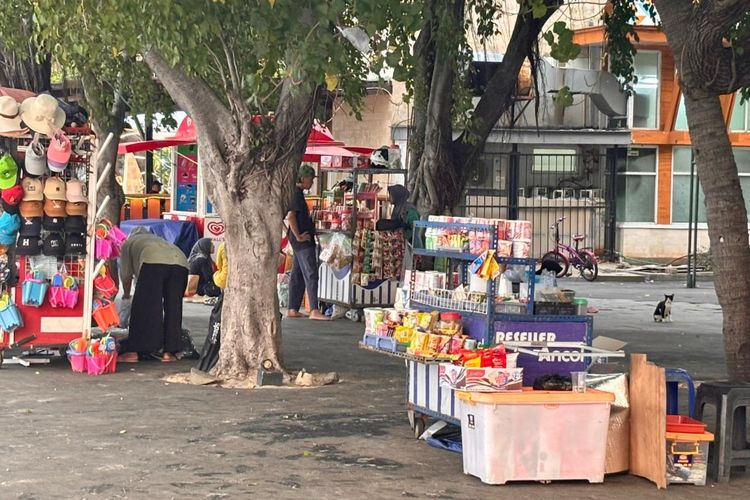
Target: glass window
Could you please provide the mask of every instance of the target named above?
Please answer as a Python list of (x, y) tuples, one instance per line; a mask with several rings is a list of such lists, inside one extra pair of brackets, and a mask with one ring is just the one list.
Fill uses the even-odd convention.
[(748, 102), (741, 103), (742, 99), (741, 95), (737, 92), (735, 99), (730, 125), (730, 131), (748, 131)]
[(533, 153), (533, 172), (550, 172), (554, 173), (569, 172), (573, 172), (577, 171), (577, 149), (562, 149), (534, 148)]
[[(673, 151), (673, 177), (672, 200), (672, 223), (689, 222), (689, 206), (691, 147), (675, 147)], [(750, 213), (750, 148), (734, 148), (733, 150), (746, 207)], [(698, 222), (706, 222), (704, 194), (701, 186), (699, 193)]]
[(633, 97), (633, 128), (643, 128), (654, 129), (658, 128), (659, 76), (659, 53), (643, 51), (636, 54), (634, 60), (634, 72), (638, 82), (633, 85), (634, 94)]
[(637, 222), (654, 223), (655, 217), (656, 169), (657, 151), (653, 148), (631, 148), (628, 152), (627, 160), (618, 166), (617, 181), (617, 220), (621, 222)]
[(689, 129), (688, 124), (685, 107), (684, 96), (681, 95), (676, 117), (674, 129), (682, 131)]

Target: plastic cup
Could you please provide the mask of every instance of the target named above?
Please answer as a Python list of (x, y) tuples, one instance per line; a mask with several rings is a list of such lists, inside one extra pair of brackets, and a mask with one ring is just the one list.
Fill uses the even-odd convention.
[(575, 371), (571, 373), (572, 391), (578, 393), (586, 393), (586, 377), (587, 373), (582, 371)]

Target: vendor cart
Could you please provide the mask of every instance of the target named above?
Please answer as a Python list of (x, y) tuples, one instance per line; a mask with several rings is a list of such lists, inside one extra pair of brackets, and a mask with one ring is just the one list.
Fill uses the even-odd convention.
[[(509, 350), (519, 351), (518, 366), (524, 369), (523, 386), (531, 386), (536, 378), (542, 375), (586, 370), (594, 357), (606, 354), (592, 349), (593, 317), (586, 315), (535, 315), (535, 259), (500, 256), (494, 257), (500, 265), (514, 267), (525, 282), (513, 284), (518, 300), (496, 301), (496, 280), (486, 280), (484, 294), (473, 292), (459, 301), (451, 291), (458, 285), (466, 286), (472, 281), (468, 266), (478, 258), (478, 252), (464, 249), (424, 248), (435, 240), (427, 233), (485, 233), (491, 235), (489, 248), (497, 249), (499, 245), (498, 234), (504, 234), (500, 224), (471, 224), (463, 222), (420, 221), (415, 224), (414, 255), (432, 257), (446, 260), (439, 286), (435, 286), (434, 274), (428, 279), (414, 271), (410, 271), (409, 290), (409, 308), (421, 311), (458, 312), (462, 317), (463, 331), (482, 345), (491, 346), (500, 343), (506, 344)], [(456, 391), (441, 384), (439, 372), (441, 362), (403, 352), (390, 352), (370, 346), (364, 348), (404, 359), (407, 371), (406, 392), (408, 417), (416, 437), (420, 436), (430, 418), (455, 424), (459, 424), (460, 414)], [(476, 299), (475, 295), (484, 296), (485, 300)]]
[[(365, 283), (356, 279), (358, 275), (350, 264), (341, 269), (337, 269), (322, 261), (319, 268), (319, 301), (343, 306), (350, 309), (346, 316), (353, 321), (360, 321), (362, 309), (368, 307), (384, 307), (393, 305), (399, 292), (399, 281), (397, 277), (371, 279)], [(406, 175), (406, 169), (365, 168), (326, 168), (321, 166), (321, 187), (328, 184), (333, 174), (338, 174), (350, 177), (352, 182), (352, 192), (344, 194), (344, 204), (352, 203), (352, 227), (319, 229), (315, 230), (321, 239), (333, 234), (343, 234), (352, 241), (357, 227), (362, 221), (368, 221), (373, 227), (378, 218), (387, 215), (387, 201), (382, 193), (370, 192), (360, 192), (360, 180), (370, 185), (377, 179), (386, 179), (386, 184), (391, 184), (394, 177)], [(359, 203), (367, 207), (367, 213), (361, 213), (358, 208)], [(319, 205), (315, 207), (318, 211), (324, 207)], [(318, 200), (322, 202), (326, 199), (321, 196)]]
[[(8, 290), (24, 324), (12, 331), (1, 331), (0, 336), (0, 365), (4, 358), (3, 351), (7, 349), (19, 350), (25, 353), (7, 360), (27, 366), (32, 363), (49, 363), (49, 357), (36, 358), (24, 356), (36, 352), (57, 350), (62, 354), (70, 341), (83, 336), (88, 338), (91, 333), (92, 303), (93, 296), (92, 283), (95, 265), (94, 258), (95, 247), (92, 228), (97, 218), (97, 172), (90, 167), (94, 138), (89, 128), (65, 128), (65, 132), (73, 145), (73, 153), (65, 171), (57, 175), (65, 180), (78, 179), (86, 186), (88, 205), (86, 241), (86, 255), (57, 257), (41, 255), (25, 257), (15, 255), (15, 244), (8, 251), (9, 261), (17, 271), (17, 277), (12, 273), (8, 282), (12, 287)], [(38, 306), (24, 304), (23, 291), (25, 282), (32, 278), (33, 273), (40, 273), (48, 283), (57, 272), (75, 278), (79, 291), (78, 301), (74, 308), (53, 308), (47, 299)], [(19, 154), (23, 154), (31, 141), (42, 141), (40, 136), (19, 137)], [(107, 204), (110, 199), (104, 198), (103, 205)], [(48, 231), (42, 230), (42, 238)]]

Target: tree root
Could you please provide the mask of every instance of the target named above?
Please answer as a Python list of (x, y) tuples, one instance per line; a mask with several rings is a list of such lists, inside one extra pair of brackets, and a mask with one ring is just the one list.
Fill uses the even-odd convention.
[[(203, 386), (213, 386), (231, 389), (257, 389), (257, 371), (253, 370), (245, 377), (219, 378), (194, 368), (189, 372), (169, 374), (161, 378), (164, 382)], [(321, 373), (310, 373), (303, 369), (296, 374), (287, 371), (283, 372), (283, 386), (264, 386), (267, 387), (302, 388), (320, 387), (338, 383), (340, 379), (337, 372)]]

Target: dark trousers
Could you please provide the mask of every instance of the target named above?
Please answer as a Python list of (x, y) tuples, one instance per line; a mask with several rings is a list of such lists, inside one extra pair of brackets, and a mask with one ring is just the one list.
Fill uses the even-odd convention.
[(319, 306), (318, 301), (318, 271), (317, 250), (314, 245), (310, 245), (294, 250), (293, 266), (291, 272), (289, 286), (289, 304), (288, 309), (298, 311), (301, 307), (305, 291), (307, 291), (308, 298), (311, 310), (317, 310)]
[(162, 350), (169, 353), (181, 351), (181, 331), (183, 307), (183, 296), (187, 283), (188, 269), (179, 265), (143, 264), (140, 270), (133, 297), (128, 339), (123, 344), (123, 352), (153, 353)]

